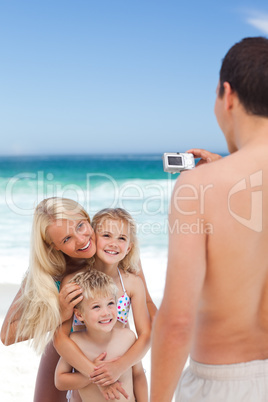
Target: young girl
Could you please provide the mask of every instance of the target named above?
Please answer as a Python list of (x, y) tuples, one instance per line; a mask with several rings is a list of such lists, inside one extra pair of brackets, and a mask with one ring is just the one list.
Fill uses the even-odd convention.
[[(138, 270), (139, 252), (137, 242), (135, 222), (128, 212), (120, 208), (114, 209), (104, 209), (95, 215), (92, 222), (92, 226), (95, 230), (97, 251), (95, 255), (90, 262), (91, 267), (100, 271), (110, 276), (119, 289), (117, 309), (118, 307), (117, 324), (118, 327), (124, 327), (128, 322), (128, 316), (131, 303), (135, 326), (138, 338), (132, 347), (115, 361), (111, 362), (103, 362), (95, 371), (91, 376), (92, 380), (98, 385), (105, 386), (117, 380), (126, 370), (139, 362), (148, 350), (150, 342), (150, 329), (151, 331), (150, 318), (146, 306), (146, 296), (144, 286), (142, 281), (136, 274)], [(67, 336), (70, 328), (70, 323), (65, 323), (58, 331), (54, 341), (57, 351), (63, 356), (66, 361), (70, 362), (71, 354), (69, 350), (69, 345), (71, 341)], [(134, 393), (138, 401), (147, 401), (148, 397), (147, 385), (145, 376), (141, 379), (140, 374), (136, 377), (134, 368)], [(75, 368), (80, 371), (84, 369), (83, 365), (77, 362)], [(135, 388), (136, 380), (144, 385)], [(107, 374), (109, 370), (113, 375), (107, 380)], [(79, 330), (81, 323), (75, 320), (73, 325), (79, 325)], [(63, 281), (67, 281), (71, 278), (69, 274)]]
[[(39, 351), (46, 345), (46, 349), (41, 359), (37, 378), (34, 402), (66, 401), (66, 393), (58, 391), (54, 385), (54, 376), (55, 368), (59, 357), (50, 341), (56, 328), (63, 322), (72, 317), (74, 305), (82, 299), (81, 290), (76, 284), (67, 284), (62, 286), (59, 293), (55, 284), (63, 279), (65, 275), (72, 275), (82, 269), (88, 269), (88, 259), (94, 255), (96, 249), (94, 232), (91, 226), (89, 217), (85, 210), (75, 201), (68, 199), (54, 197), (43, 200), (36, 208), (33, 221), (29, 268), (21, 287), (6, 315), (1, 331), (1, 341), (7, 345), (28, 339), (33, 339), (33, 346)], [(148, 310), (154, 314), (156, 309), (147, 291)], [(94, 370), (95, 364), (86, 359), (86, 375)], [(118, 383), (111, 390), (118, 396)], [(76, 351), (75, 346), (73, 352), (75, 356)], [(145, 283), (142, 271), (141, 276)]]

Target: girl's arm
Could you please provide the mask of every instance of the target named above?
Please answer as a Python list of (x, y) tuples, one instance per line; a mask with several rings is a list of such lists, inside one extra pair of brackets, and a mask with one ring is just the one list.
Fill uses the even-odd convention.
[(128, 278), (129, 281), (131, 277), (131, 303), (135, 326), (138, 337), (136, 341), (125, 354), (115, 361), (113, 362), (104, 362), (90, 375), (94, 383), (104, 386), (109, 385), (114, 378), (109, 378), (108, 371), (109, 370), (113, 371), (113, 375), (118, 379), (128, 368), (133, 366), (141, 360), (149, 349), (150, 345), (151, 324), (150, 319), (146, 305), (146, 296), (144, 287), (141, 279), (137, 276), (131, 275)]
[(144, 274), (141, 263), (139, 260), (139, 264), (140, 272), (139, 270), (138, 275), (142, 280), (144, 285), (146, 296), (146, 301), (147, 307), (150, 317), (151, 322), (153, 322), (153, 319), (157, 311), (157, 308), (154, 303), (149, 293), (146, 282)]
[(78, 346), (69, 336), (72, 327), (73, 317), (63, 323), (57, 330), (54, 336), (53, 342), (54, 346), (57, 351), (63, 358), (67, 362), (73, 367), (85, 376), (89, 377), (94, 370), (95, 366), (84, 354)]

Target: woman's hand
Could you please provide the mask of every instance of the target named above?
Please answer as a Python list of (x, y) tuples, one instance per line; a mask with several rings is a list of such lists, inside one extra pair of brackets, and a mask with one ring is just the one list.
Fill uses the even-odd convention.
[(200, 158), (200, 160), (197, 164), (196, 166), (199, 166), (205, 163), (210, 163), (218, 160), (222, 158), (219, 154), (213, 153), (203, 149), (191, 149), (185, 152), (190, 153), (192, 153), (193, 154), (195, 158)]
[(68, 283), (65, 285), (60, 289), (59, 296), (60, 311), (62, 322), (64, 322), (72, 317), (73, 313), (73, 309), (76, 304), (77, 304), (83, 299), (82, 290), (77, 284), (73, 283)]

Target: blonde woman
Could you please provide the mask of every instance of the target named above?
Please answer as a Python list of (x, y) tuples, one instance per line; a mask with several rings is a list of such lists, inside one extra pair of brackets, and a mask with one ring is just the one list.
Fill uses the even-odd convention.
[[(31, 339), (34, 348), (39, 352), (45, 350), (42, 356), (37, 377), (34, 402), (57, 402), (66, 401), (66, 393), (58, 391), (54, 385), (54, 373), (59, 357), (51, 342), (54, 333), (59, 325), (72, 317), (74, 305), (82, 300), (81, 289), (75, 284), (70, 283), (62, 286), (59, 293), (56, 285), (68, 274), (73, 274), (87, 267), (89, 258), (93, 256), (96, 250), (94, 232), (90, 224), (90, 218), (84, 209), (75, 201), (68, 199), (53, 197), (42, 201), (36, 208), (33, 221), (29, 268), (20, 289), (6, 315), (1, 331), (1, 339), (4, 344), (9, 345), (15, 342)], [(147, 304), (151, 316), (155, 314), (156, 309), (149, 295), (145, 284)], [(118, 382), (110, 386), (111, 395), (118, 396), (118, 392), (125, 392)], [(88, 368), (87, 376), (94, 371), (95, 364), (87, 360)], [(145, 283), (142, 270), (140, 275)], [(73, 344), (75, 354), (77, 345)]]

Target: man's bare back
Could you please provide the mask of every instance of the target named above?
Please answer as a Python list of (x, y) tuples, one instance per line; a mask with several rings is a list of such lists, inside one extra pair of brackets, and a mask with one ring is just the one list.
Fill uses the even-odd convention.
[[(166, 402), (171, 400), (179, 380), (177, 400), (191, 402), (224, 400), (226, 402), (267, 401), (268, 388), (268, 182), (268, 38), (245, 38), (230, 49), (223, 60), (216, 94), (215, 113), (218, 123), (224, 135), (231, 155), (210, 164), (205, 164), (191, 171), (183, 172), (177, 180), (171, 200), (169, 215), (169, 244), (167, 276), (164, 297), (156, 319), (153, 333), (151, 402)], [(189, 369), (182, 373), (189, 354), (191, 358)]]
[(217, 162), (213, 166), (205, 165), (196, 169), (197, 178), (191, 180), (208, 188), (204, 196), (204, 209), (203, 220), (212, 226), (207, 226), (210, 232), (207, 236), (207, 245), (206, 274), (198, 308), (198, 322), (191, 354), (193, 359), (200, 362), (210, 364), (227, 364), (268, 358), (267, 338), (268, 330), (268, 225), (264, 224), (268, 221), (268, 165), (266, 152), (262, 140), (260, 145), (256, 144), (255, 148), (243, 151), (243, 155), (236, 153)]

